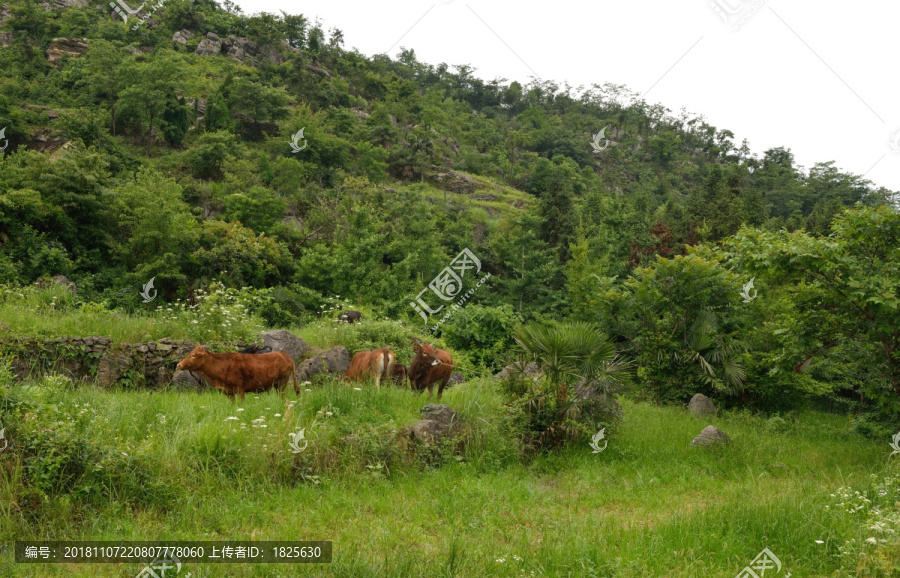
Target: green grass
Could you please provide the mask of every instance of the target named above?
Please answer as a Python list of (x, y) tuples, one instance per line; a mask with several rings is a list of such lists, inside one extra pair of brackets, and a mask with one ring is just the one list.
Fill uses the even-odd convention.
[[(844, 418), (810, 412), (786, 422), (737, 414), (701, 421), (679, 409), (624, 402), (625, 420), (603, 453), (593, 454), (584, 442), (527, 462), (518, 455), (517, 434), (508, 429), (496, 384), (490, 379), (468, 382), (445, 392), (444, 401), (459, 411), (468, 426), (463, 443), (413, 455), (396, 439), (405, 425), (417, 419), (425, 398), (403, 389), (328, 383), (297, 395), (261, 394), (234, 405), (218, 393), (102, 390), (92, 386), (75, 387), (52, 375), (40, 383), (18, 384), (4, 390), (10, 450), (0, 455), (0, 539), (195, 540), (333, 540), (335, 560), (328, 566), (237, 565), (191, 565), (184, 570), (202, 576), (548, 576), (733, 576), (766, 546), (776, 553), (793, 576), (851, 576), (863, 546), (850, 550), (851, 562), (836, 557), (847, 541), (867, 538), (866, 512), (849, 514), (831, 496), (841, 485), (870, 491), (873, 478), (896, 475), (886, 443), (875, 443), (849, 432)], [(0, 558), (0, 576), (134, 576), (140, 565), (15, 565), (8, 549)], [(38, 494), (24, 467), (38, 459), (46, 471), (56, 471), (52, 457), (67, 453), (108, 469), (88, 475), (89, 482), (64, 488), (63, 475), (49, 476)], [(690, 440), (707, 424), (717, 425), (735, 440), (731, 446), (706, 449), (690, 447)], [(287, 434), (305, 426), (309, 449), (296, 456), (289, 451)], [(252, 420), (264, 416), (266, 428), (254, 428)]]

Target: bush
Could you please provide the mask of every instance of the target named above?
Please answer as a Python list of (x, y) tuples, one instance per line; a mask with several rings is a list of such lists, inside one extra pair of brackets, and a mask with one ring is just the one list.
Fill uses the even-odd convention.
[[(536, 381), (529, 379), (507, 381), (507, 391), (512, 399), (509, 407), (515, 425), (524, 432), (524, 445), (533, 450), (547, 449), (560, 446), (565, 440), (587, 438), (602, 428), (614, 426), (621, 420), (621, 409), (614, 396), (622, 391), (629, 372), (629, 364), (620, 361), (613, 344), (596, 326), (584, 323), (517, 326), (515, 332), (516, 342), (522, 353), (522, 361), (537, 362), (544, 376)], [(517, 394), (524, 389), (524, 394)]]
[(450, 347), (467, 352), (473, 363), (493, 371), (499, 370), (507, 363), (511, 350), (515, 344), (513, 336), (515, 324), (521, 321), (510, 305), (506, 304), (496, 307), (482, 306), (470, 304), (465, 307), (455, 311), (452, 317), (441, 326), (442, 336)]

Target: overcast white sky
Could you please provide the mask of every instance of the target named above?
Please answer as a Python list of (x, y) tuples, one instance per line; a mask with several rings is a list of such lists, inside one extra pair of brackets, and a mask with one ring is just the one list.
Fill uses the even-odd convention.
[(718, 128), (733, 130), (737, 146), (745, 137), (758, 155), (768, 148), (782, 146), (792, 149), (798, 163), (807, 169), (817, 162), (835, 160), (839, 169), (865, 176), (876, 184), (900, 190), (900, 0), (631, 0), (555, 0), (551, 1), (425, 0), (362, 1), (358, 0), (235, 0), (245, 13), (282, 11), (320, 19), (326, 31), (335, 26), (344, 32), (345, 45), (367, 55), (387, 52), (395, 58), (401, 46), (414, 49), (419, 60), (432, 64), (470, 64), (485, 81), (499, 77), (526, 83), (532, 75), (577, 87), (612, 82), (646, 95), (647, 103), (659, 102), (676, 112), (682, 108), (701, 115)]

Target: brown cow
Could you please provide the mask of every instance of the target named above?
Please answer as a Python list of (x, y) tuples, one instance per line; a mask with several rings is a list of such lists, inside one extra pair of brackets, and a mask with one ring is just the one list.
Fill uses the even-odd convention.
[(414, 390), (421, 392), (427, 387), (428, 391), (428, 398), (432, 397), (434, 384), (439, 382), (438, 393), (438, 399), (441, 398), (443, 390), (449, 381), (453, 368), (451, 355), (447, 351), (436, 348), (429, 344), (418, 345), (414, 344), (413, 349), (415, 354), (409, 368), (408, 376)]
[(392, 370), (391, 380), (398, 385), (403, 386), (407, 378), (407, 369), (405, 365), (399, 363), (394, 365), (393, 372)]
[(195, 371), (204, 377), (212, 386), (226, 394), (233, 402), (235, 393), (243, 400), (246, 392), (263, 392), (275, 387), (281, 392), (292, 377), (295, 392), (299, 393), (295, 365), (291, 357), (283, 352), (276, 352), (260, 354), (225, 353), (220, 354), (212, 353), (202, 345), (198, 345), (185, 359), (178, 363), (177, 369), (187, 371)]
[(374, 376), (376, 388), (380, 388), (380, 381), (383, 379), (390, 379), (393, 373), (395, 359), (395, 355), (392, 350), (385, 348), (381, 348), (370, 351), (363, 351), (355, 354), (351, 361), (349, 369), (343, 374), (342, 378), (346, 380), (361, 380), (368, 376)]
[(350, 323), (360, 322), (362, 318), (361, 312), (357, 311), (348, 311), (350, 310), (339, 313), (338, 319), (345, 322)]

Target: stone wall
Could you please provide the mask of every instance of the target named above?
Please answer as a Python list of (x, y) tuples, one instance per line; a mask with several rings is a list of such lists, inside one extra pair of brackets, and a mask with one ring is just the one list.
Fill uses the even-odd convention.
[(122, 342), (114, 345), (108, 337), (95, 336), (82, 338), (70, 337), (43, 339), (33, 337), (0, 339), (0, 355), (13, 358), (12, 368), (21, 380), (34, 373), (58, 372), (76, 379), (96, 379), (100, 386), (109, 387), (115, 384), (157, 387), (172, 381), (176, 365), (193, 349), (194, 345), (191, 341), (179, 341), (166, 338), (153, 342), (131, 344)]
[[(31, 375), (50, 372), (61, 373), (76, 379), (96, 380), (101, 387), (110, 387), (116, 384), (131, 387), (160, 387), (170, 383), (179, 388), (207, 388), (205, 380), (194, 372), (176, 371), (176, 364), (186, 357), (195, 346), (193, 342), (185, 340), (180, 341), (167, 338), (145, 343), (112, 343), (110, 338), (96, 336), (83, 338), (69, 337), (42, 339), (33, 337), (0, 339), (0, 357), (12, 358), (13, 369), (21, 380)], [(320, 374), (341, 374), (349, 368), (351, 356), (343, 346), (336, 346), (324, 351), (312, 347), (298, 337), (284, 330), (273, 330), (260, 333), (259, 337), (263, 344), (272, 350), (286, 352), (297, 363), (297, 381), (307, 381)], [(245, 347), (244, 343), (230, 344), (220, 343), (218, 348), (213, 344), (213, 351), (233, 351)]]

